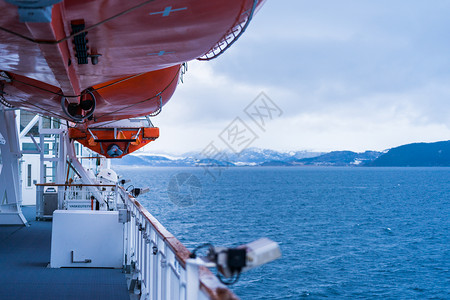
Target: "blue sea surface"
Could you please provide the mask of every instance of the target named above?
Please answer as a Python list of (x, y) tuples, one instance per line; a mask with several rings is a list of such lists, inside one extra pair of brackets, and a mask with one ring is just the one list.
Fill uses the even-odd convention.
[[(247, 243), (261, 237), (267, 237), (280, 243), (283, 258), (242, 274), (239, 282), (231, 288), (241, 299), (299, 299), (303, 298), (362, 299), (372, 298), (395, 299), (450, 299), (450, 168), (419, 168), (255, 167), (229, 168), (216, 175), (215, 180), (201, 168), (184, 168), (116, 167), (116, 172), (131, 180), (135, 186), (151, 188), (151, 192), (137, 198), (160, 222), (191, 250), (197, 245), (208, 242), (218, 246), (235, 246)], [(171, 178), (178, 174), (191, 174), (198, 178), (202, 186), (201, 194), (190, 207), (176, 205), (169, 197), (168, 189)]]

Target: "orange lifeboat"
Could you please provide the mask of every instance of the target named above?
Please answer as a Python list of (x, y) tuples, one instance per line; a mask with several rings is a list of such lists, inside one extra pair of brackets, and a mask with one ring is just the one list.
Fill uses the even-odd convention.
[(155, 127), (118, 127), (121, 125), (116, 125), (113, 127), (93, 127), (85, 129), (75, 128), (69, 128), (69, 138), (82, 144), (82, 145), (107, 158), (120, 158), (137, 150), (155, 140), (159, 137), (159, 128)]
[(117, 128), (111, 132), (103, 129), (99, 131), (97, 125), (152, 114), (159, 111), (170, 100), (185, 69), (185, 62), (193, 59), (210, 60), (220, 55), (234, 43), (245, 30), (255, 12), (265, 0), (216, 0), (204, 1), (190, 0), (164, 1), (142, 0), (111, 0), (107, 1), (93, 0), (71, 0), (31, 1), (9, 0), (0, 2), (1, 17), (0, 22), (0, 105), (24, 109), (40, 114), (66, 120), (75, 123), (76, 129), (71, 129), (71, 136), (84, 144), (89, 145), (98, 152), (107, 155), (107, 142), (102, 140), (114, 140), (116, 153), (111, 149), (110, 154), (120, 157), (156, 138), (156, 129), (141, 128), (140, 138), (134, 138), (136, 131)]

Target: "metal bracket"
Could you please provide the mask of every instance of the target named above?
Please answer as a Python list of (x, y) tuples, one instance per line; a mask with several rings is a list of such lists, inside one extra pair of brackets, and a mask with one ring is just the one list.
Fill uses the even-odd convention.
[(119, 212), (118, 217), (119, 217), (118, 222), (120, 223), (124, 223), (128, 222), (128, 211), (125, 209), (119, 209), (118, 212)]
[(160, 262), (161, 264), (161, 268), (166, 268), (168, 263), (167, 264), (167, 260), (164, 258), (162, 258)]
[(26, 0), (7, 0), (5, 1), (17, 6), (18, 6), (18, 11), (20, 22), (40, 22), (38, 23), (44, 22), (48, 23), (51, 22), (52, 16), (52, 6), (57, 3), (61, 2), (63, 0), (38, 0), (34, 1)]
[(83, 261), (75, 261), (74, 258), (74, 251), (71, 251), (71, 263), (90, 263), (93, 261), (90, 259), (86, 259)]

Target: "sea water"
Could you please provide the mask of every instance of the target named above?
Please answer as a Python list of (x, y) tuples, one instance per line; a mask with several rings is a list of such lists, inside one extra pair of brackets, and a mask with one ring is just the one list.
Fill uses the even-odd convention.
[[(283, 258), (242, 274), (239, 281), (230, 288), (242, 299), (294, 299), (307, 298), (360, 299), (373, 298), (396, 299), (450, 299), (450, 168), (371, 168), (351, 167), (345, 168), (321, 167), (235, 167), (213, 173), (204, 168), (172, 168), (124, 167), (116, 169), (118, 173), (131, 180), (135, 187), (150, 187), (151, 191), (137, 199), (170, 231), (191, 250), (198, 245), (209, 242), (217, 246), (237, 246), (265, 236), (279, 243)], [(190, 194), (185, 203), (175, 196)], [(174, 179), (180, 186), (174, 189)]]

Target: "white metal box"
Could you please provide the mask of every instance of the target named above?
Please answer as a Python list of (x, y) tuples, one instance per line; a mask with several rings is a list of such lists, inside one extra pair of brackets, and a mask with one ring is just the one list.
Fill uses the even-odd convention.
[(50, 265), (52, 268), (69, 267), (97, 267), (122, 268), (123, 264), (123, 232), (124, 224), (119, 222), (119, 215), (117, 211), (98, 211), (76, 210), (55, 210), (53, 216), (51, 250), (51, 258)]

